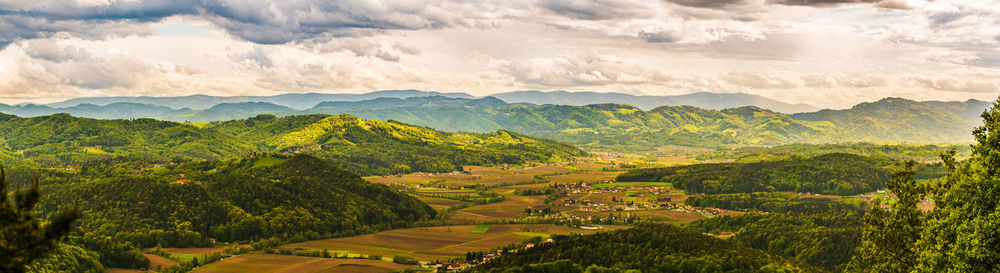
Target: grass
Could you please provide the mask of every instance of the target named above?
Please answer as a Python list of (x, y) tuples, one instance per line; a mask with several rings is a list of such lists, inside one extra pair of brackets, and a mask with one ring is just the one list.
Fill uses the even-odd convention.
[(189, 261), (195, 258), (200, 258), (206, 255), (201, 254), (186, 254), (170, 253), (171, 258), (175, 259), (179, 261)]
[(93, 147), (86, 147), (82, 149), (87, 153), (92, 154), (109, 154), (109, 153), (101, 149), (100, 149)]
[(254, 162), (254, 167), (267, 167), (276, 165), (281, 163), (287, 160), (287, 159), (276, 158), (272, 157), (263, 157)]
[(487, 232), (490, 229), (491, 225), (477, 225), (475, 228), (470, 231), (470, 233), (475, 234), (483, 234)]
[(535, 237), (550, 238), (551, 236), (550, 234), (531, 232), (516, 232), (513, 234), (517, 235), (529, 237)]

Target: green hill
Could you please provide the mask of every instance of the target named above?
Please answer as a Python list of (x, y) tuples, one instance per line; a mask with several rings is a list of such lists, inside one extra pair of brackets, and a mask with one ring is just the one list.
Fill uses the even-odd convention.
[(859, 104), (849, 109), (841, 110), (826, 110), (810, 113), (799, 113), (791, 116), (797, 120), (814, 121), (827, 121), (835, 125), (841, 136), (829, 138), (839, 140), (891, 142), (969, 142), (972, 128), (982, 123), (979, 116), (990, 104), (985, 102), (971, 100), (964, 103), (958, 102), (920, 102), (898, 98), (886, 98), (875, 102)]
[(544, 161), (582, 155), (586, 153), (575, 147), (553, 141), (531, 137), (507, 131), (498, 131), (491, 133), (449, 133), (393, 121), (364, 120), (348, 115), (329, 116), (325, 115), (311, 115), (279, 117), (265, 115), (248, 119), (214, 123), (210, 124), (206, 128), (227, 133), (253, 144), (263, 151), (286, 153), (308, 153), (332, 162), (349, 170), (364, 175), (372, 174), (403, 173), (416, 171), (429, 172), (447, 172), (460, 170), (463, 165), (517, 164), (529, 161)]
[[(79, 230), (68, 242), (98, 252), (104, 265), (132, 267), (144, 259), (134, 257), (135, 247), (151, 247), (158, 244), (168, 247), (212, 246), (211, 239), (228, 242), (241, 241), (246, 242), (274, 238), (282, 241), (313, 239), (356, 234), (409, 226), (415, 222), (434, 219), (436, 212), (419, 200), (384, 185), (366, 182), (358, 176), (307, 154), (285, 157), (249, 157), (235, 160), (194, 162), (154, 169), (136, 170), (134, 175), (115, 175), (115, 171), (82, 172), (83, 177), (77, 182), (48, 184), (42, 188), (46, 194), (39, 207), (43, 214), (52, 213), (62, 204), (77, 204), (81, 210)], [(111, 164), (95, 167), (110, 170), (124, 166)]]
[(639, 169), (627, 172), (618, 176), (618, 181), (653, 181), (670, 182), (675, 187), (693, 193), (742, 193), (768, 191), (789, 191), (818, 193), (840, 195), (851, 195), (869, 192), (884, 188), (885, 183), (889, 181), (889, 167), (896, 162), (887, 158), (835, 153), (806, 158), (792, 158), (780, 160), (745, 163), (723, 163), (701, 164), (660, 168)]
[(449, 133), (393, 121), (364, 120), (348, 115), (333, 116), (321, 115), (287, 116), (279, 118), (272, 115), (264, 115), (248, 119), (214, 123), (202, 126), (149, 119), (119, 120), (102, 120), (72, 117), (66, 114), (25, 118), (0, 114), (0, 157), (8, 166), (21, 165), (45, 167), (78, 167), (88, 162), (120, 158), (125, 158), (142, 163), (158, 163), (230, 159), (263, 152), (270, 152), (290, 154), (307, 153), (336, 164), (350, 171), (363, 175), (419, 172), (445, 172), (458, 171), (465, 165), (519, 164), (529, 161), (548, 161), (586, 154), (582, 150), (565, 144), (506, 131), (498, 131), (491, 133)]
[(566, 237), (558, 237), (554, 243), (542, 243), (530, 248), (503, 255), (473, 268), (467, 272), (500, 273), (545, 272), (622, 272), (631, 269), (636, 269), (642, 272), (818, 272), (818, 270), (805, 266), (799, 266), (779, 257), (754, 249), (739, 246), (733, 243), (678, 226), (662, 224), (641, 224), (630, 229), (605, 232), (585, 236), (573, 235)]
[[(989, 102), (970, 100), (962, 102), (916, 101), (898, 98), (888, 98), (873, 102), (859, 104), (849, 109), (786, 114), (753, 106), (723, 109), (698, 103), (706, 108), (682, 105), (685, 100), (673, 100), (658, 102), (621, 94), (585, 93), (579, 94), (597, 96), (602, 101), (641, 104), (638, 108), (627, 104), (606, 104), (583, 105), (582, 100), (559, 97), (557, 93), (543, 93), (541, 102), (563, 102), (570, 105), (511, 104), (493, 97), (474, 99), (462, 96), (440, 95), (407, 97), (382, 92), (350, 97), (291, 94), (287, 97), (344, 99), (317, 103), (313, 108), (301, 110), (245, 98), (226, 100), (212, 107), (168, 111), (154, 105), (145, 105), (149, 110), (145, 116), (177, 121), (217, 121), (248, 118), (261, 114), (281, 116), (308, 114), (349, 114), (365, 119), (393, 120), (445, 131), (488, 132), (506, 130), (564, 141), (591, 149), (612, 150), (649, 150), (665, 145), (677, 145), (715, 148), (737, 145), (776, 145), (798, 143), (857, 142), (963, 143), (970, 141), (969, 133), (974, 126), (980, 123), (978, 115), (989, 106)], [(32, 105), (22, 106), (0, 106), (0, 111), (31, 116), (63, 112), (96, 118), (128, 118), (141, 115), (144, 105), (131, 103), (100, 105), (82, 105), (65, 108)], [(520, 92), (504, 98), (519, 102), (522, 95), (539, 96), (532, 92)], [(733, 97), (722, 105), (739, 106), (738, 101), (753, 99)], [(709, 99), (714, 95), (705, 93), (696, 95), (698, 101)], [(177, 102), (192, 102), (188, 99)]]
[(29, 161), (45, 166), (66, 166), (88, 161), (114, 157), (127, 157), (158, 162), (199, 159), (214, 160), (238, 157), (258, 152), (255, 147), (224, 133), (179, 123), (146, 119), (122, 120), (100, 120), (74, 117), (64, 114), (26, 118), (0, 114), (0, 147), (8, 151), (0, 156), (15, 154)]

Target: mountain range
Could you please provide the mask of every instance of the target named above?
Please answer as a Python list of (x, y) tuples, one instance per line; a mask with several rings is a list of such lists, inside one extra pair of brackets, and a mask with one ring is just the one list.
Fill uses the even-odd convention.
[[(36, 105), (0, 106), (0, 111), (26, 117), (62, 112), (77, 116), (105, 119), (140, 118), (144, 117), (181, 122), (215, 122), (250, 118), (261, 114), (279, 117), (298, 115), (327, 114), (348, 114), (364, 119), (397, 121), (444, 131), (487, 132), (502, 130), (549, 138), (592, 149), (633, 149), (646, 150), (665, 145), (716, 147), (735, 145), (775, 145), (793, 143), (850, 142), (962, 143), (971, 141), (969, 132), (981, 122), (978, 115), (992, 104), (988, 102), (974, 100), (945, 102), (937, 101), (916, 101), (899, 98), (886, 98), (878, 101), (859, 104), (851, 108), (789, 114), (755, 106), (745, 106), (718, 110), (704, 107), (664, 105), (647, 110), (628, 104), (607, 103), (582, 105), (511, 103), (492, 96), (482, 98), (418, 91), (386, 91), (378, 94), (398, 96), (352, 101), (332, 101), (316, 102), (314, 107), (301, 110), (268, 102), (221, 103), (199, 110), (189, 107), (176, 110), (165, 106), (118, 102), (105, 105), (84, 104), (63, 108)], [(541, 93), (555, 101), (542, 102), (573, 103), (573, 94), (583, 97), (603, 95), (599, 93), (560, 93)], [(505, 95), (533, 95), (539, 97), (537, 90), (500, 94)], [(701, 93), (688, 96), (708, 98), (712, 97)], [(602, 94), (614, 98), (622, 98), (613, 94)], [(719, 105), (730, 103), (721, 98)], [(728, 94), (729, 98), (738, 94)]]
[[(755, 106), (785, 113), (791, 113), (815, 111), (820, 108), (803, 104), (790, 104), (756, 95), (737, 93), (712, 93), (704, 92), (672, 96), (638, 96), (624, 93), (578, 92), (556, 91), (545, 92), (539, 91), (516, 91), (489, 95), (510, 103), (551, 104), (580, 106), (584, 105), (604, 103), (629, 104), (647, 110), (666, 105), (674, 106), (687, 105), (716, 110), (746, 106)], [(228, 103), (265, 102), (300, 110), (316, 107), (318, 103), (333, 101), (343, 102), (369, 100), (383, 98), (393, 98), (402, 99), (414, 97), (443, 96), (441, 97), (470, 99), (477, 97), (466, 93), (448, 93), (414, 90), (388, 90), (359, 94), (292, 93), (272, 96), (235, 96), (231, 97), (200, 95), (169, 97), (105, 97), (77, 98), (45, 105), (35, 105), (30, 108), (48, 107), (55, 108), (66, 108), (86, 104), (101, 106), (117, 103), (134, 103), (168, 107), (174, 109), (189, 108), (195, 110), (204, 110), (219, 104)]]
[(805, 104), (791, 104), (756, 95), (741, 93), (720, 93), (700, 92), (682, 95), (666, 96), (659, 96), (635, 95), (611, 92), (607, 93), (596, 92), (540, 91), (516, 91), (490, 95), (507, 102), (514, 103), (548, 104), (582, 106), (591, 104), (610, 103), (632, 105), (644, 110), (650, 110), (662, 106), (679, 106), (688, 105), (706, 109), (717, 110), (747, 106), (754, 106), (769, 109), (777, 112), (788, 113), (809, 112), (819, 110), (820, 108)]

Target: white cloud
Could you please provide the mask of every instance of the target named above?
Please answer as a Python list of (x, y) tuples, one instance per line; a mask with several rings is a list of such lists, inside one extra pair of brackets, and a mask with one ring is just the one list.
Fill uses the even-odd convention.
[[(113, 0), (90, 1), (0, 1), (0, 102), (53, 101), (72, 96), (213, 94), (217, 95), (272, 94), (283, 92), (356, 92), (395, 88), (467, 92), (479, 95), (522, 89), (558, 89), (628, 92), (646, 94), (675, 94), (706, 91), (755, 93), (788, 101), (839, 107), (890, 96), (924, 99), (994, 99), (1000, 90), (1000, 6), (993, 0), (766, 1), (762, 0), (621, 0), (575, 1), (523, 0), (505, 1), (453, 1), (449, 0), (395, 1)], [(197, 35), (160, 35), (153, 29), (167, 24), (195, 26), (204, 32)]]

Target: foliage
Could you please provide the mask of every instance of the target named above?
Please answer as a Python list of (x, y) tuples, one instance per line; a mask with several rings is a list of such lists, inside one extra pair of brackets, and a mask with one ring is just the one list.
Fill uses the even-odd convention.
[[(902, 171), (894, 172), (891, 182), (887, 185), (890, 191), (896, 194), (898, 200), (887, 210), (880, 206), (873, 206), (864, 217), (865, 223), (863, 241), (856, 258), (852, 261), (850, 271), (863, 272), (911, 272), (918, 263), (918, 252), (915, 244), (920, 238), (924, 214), (916, 207), (922, 198), (924, 187), (917, 184), (914, 178), (913, 164), (910, 160)], [(876, 200), (872, 203), (881, 204), (881, 200)]]
[(106, 270), (99, 260), (99, 255), (95, 252), (77, 246), (66, 244), (59, 244), (59, 246), (47, 254), (44, 258), (36, 260), (27, 266), (27, 272), (69, 272), (92, 273), (102, 273)]
[(0, 165), (0, 189), (4, 189), (0, 197), (0, 272), (24, 272), (27, 266), (37, 259), (42, 258), (52, 250), (57, 249), (59, 241), (72, 229), (72, 223), (78, 218), (78, 212), (76, 208), (63, 209), (52, 211), (50, 219), (46, 224), (34, 217), (33, 210), (41, 196), (37, 181), (29, 188), (15, 191), (8, 195), (7, 190), (6, 172)]
[[(867, 226), (864, 247), (852, 264), (859, 271), (936, 272), (995, 272), (1000, 270), (1000, 252), (997, 247), (1000, 243), (1000, 185), (998, 181), (1000, 172), (1000, 106), (995, 102), (992, 107), (981, 115), (985, 125), (976, 128), (973, 132), (976, 142), (971, 148), (972, 153), (969, 159), (960, 165), (954, 158), (955, 152), (942, 153), (942, 160), (947, 169), (946, 180), (926, 186), (918, 186), (913, 181), (913, 172), (908, 170), (895, 177), (892, 191), (901, 199), (888, 211), (872, 209), (866, 217)], [(930, 212), (925, 214), (913, 209), (915, 202), (927, 196), (933, 199), (935, 207)]]
[(691, 196), (684, 201), (686, 205), (701, 207), (711, 207), (732, 210), (752, 210), (777, 213), (794, 212), (817, 213), (841, 209), (858, 209), (860, 205), (835, 201), (824, 198), (801, 198), (793, 194), (781, 192), (756, 192), (752, 193), (719, 194)]
[[(71, 237), (69, 242), (100, 253), (102, 263), (108, 266), (138, 268), (148, 265), (138, 248), (160, 245), (168, 247), (206, 247), (212, 245), (212, 239), (229, 242), (239, 241), (246, 242), (275, 238), (280, 241), (296, 241), (357, 234), (392, 228), (408, 227), (414, 223), (436, 218), (434, 210), (419, 200), (380, 184), (369, 183), (354, 175), (328, 163), (307, 155), (290, 156), (250, 157), (235, 160), (198, 162), (175, 165), (136, 176), (116, 176), (69, 184), (50, 184), (44, 188), (51, 195), (39, 207), (43, 215), (54, 213), (60, 204), (79, 203), (81, 219), (78, 233)], [(263, 167), (259, 161), (281, 162)]]
[[(851, 259), (855, 249), (861, 242), (863, 206), (825, 201), (809, 198), (789, 200), (794, 203), (811, 205), (799, 205), (777, 206), (775, 212), (765, 214), (751, 213), (735, 216), (725, 216), (709, 218), (691, 223), (688, 227), (704, 232), (714, 233), (733, 232), (729, 240), (741, 246), (762, 250), (776, 255), (800, 261), (830, 271), (838, 272), (843, 270)], [(759, 207), (748, 206), (748, 208), (765, 211), (774, 207), (766, 202)], [(754, 204), (752, 202), (738, 204)], [(763, 196), (773, 195), (768, 193)]]
[(415, 265), (419, 264), (419, 261), (412, 257), (399, 255), (395, 255), (393, 258), (394, 263), (410, 265)]

